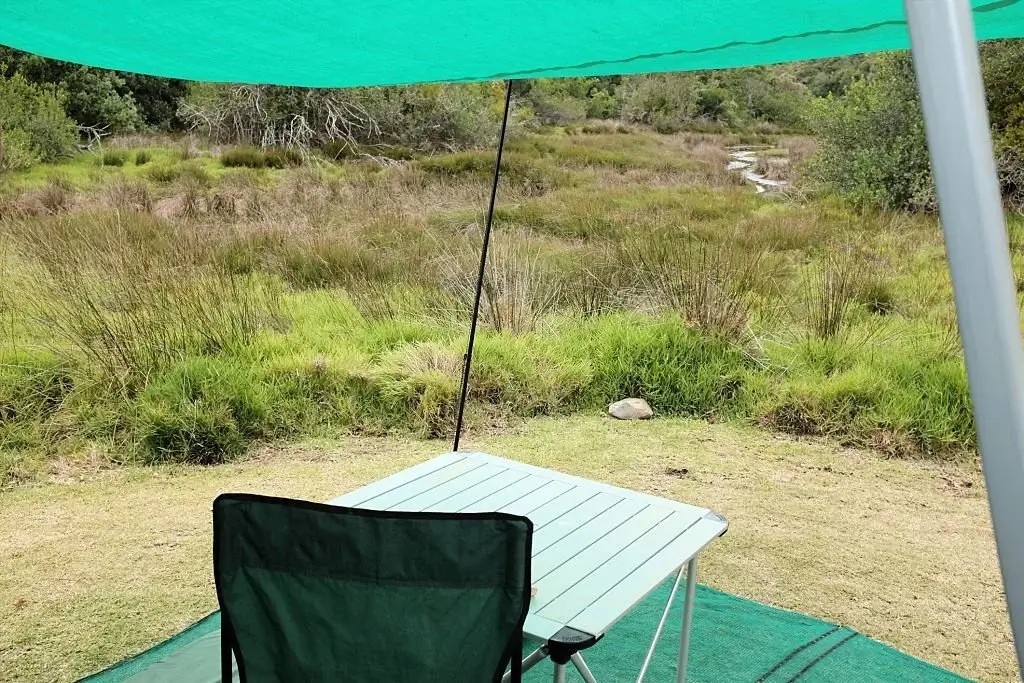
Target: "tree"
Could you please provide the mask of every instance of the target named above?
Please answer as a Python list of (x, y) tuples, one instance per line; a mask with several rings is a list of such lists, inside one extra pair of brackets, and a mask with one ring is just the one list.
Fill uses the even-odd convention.
[(70, 150), (77, 139), (77, 130), (73, 121), (67, 117), (62, 107), (63, 93), (31, 84), (18, 73), (9, 78), (0, 78), (0, 135), (3, 151), (0, 160), (0, 170), (13, 170), (26, 168), (41, 161), (53, 161)]
[(17, 73), (33, 84), (59, 87), (67, 93), (65, 108), (68, 114), (81, 125), (109, 128), (113, 132), (129, 132), (146, 126), (169, 128), (176, 123), (175, 113), (188, 85), (181, 81), (99, 69), (45, 58), (0, 46), (0, 64), (7, 64), (0, 72), (9, 77)]
[(912, 62), (908, 53), (890, 53), (875, 58), (871, 77), (858, 79), (839, 97), (831, 96), (817, 101), (812, 109), (810, 118), (813, 131), (818, 136), (821, 147), (810, 166), (811, 176), (828, 188), (848, 196), (858, 205), (891, 209), (930, 210), (936, 206), (923, 122), (917, 94)]
[[(839, 96), (830, 96), (817, 102), (811, 113), (812, 128), (821, 142), (820, 150), (809, 166), (810, 177), (830, 189), (846, 195), (862, 206), (910, 210), (933, 210), (936, 203), (923, 122), (910, 54), (903, 52), (875, 56), (869, 59), (867, 74), (859, 77)], [(1007, 204), (1016, 208), (1024, 207), (1024, 40), (1000, 40), (981, 44), (981, 61), (1002, 193)]]

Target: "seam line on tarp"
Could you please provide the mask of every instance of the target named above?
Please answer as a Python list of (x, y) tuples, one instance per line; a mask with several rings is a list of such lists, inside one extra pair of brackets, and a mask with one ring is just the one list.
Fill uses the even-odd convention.
[(809, 671), (813, 667), (835, 651), (860, 634), (856, 632), (854, 632), (821, 654), (790, 679), (786, 683), (792, 683), (800, 678)]
[(770, 677), (801, 652), (817, 643), (838, 631), (842, 627), (838, 626), (834, 627), (826, 631), (809, 641), (799, 646), (793, 650), (766, 672), (759, 677), (754, 683), (763, 683)]
[[(475, 76), (456, 79), (448, 82), (487, 80), (506, 80), (528, 75), (534, 77), (543, 73), (582, 69), (617, 64), (621, 64), (672, 56), (704, 54), (739, 47), (759, 47), (789, 40), (821, 36), (839, 35), (866, 32), (889, 26), (901, 26), (906, 24), (905, 19), (895, 19), (862, 26), (840, 29), (826, 29), (796, 34), (791, 34), (755, 41), (734, 41), (714, 46), (692, 49), (683, 49), (644, 54), (618, 59), (598, 60), (568, 65), (540, 68), (533, 68), (493, 74), (483, 77)], [(984, 13), (1001, 9), (1017, 4), (1021, 0), (997, 0), (971, 9), (975, 13)]]

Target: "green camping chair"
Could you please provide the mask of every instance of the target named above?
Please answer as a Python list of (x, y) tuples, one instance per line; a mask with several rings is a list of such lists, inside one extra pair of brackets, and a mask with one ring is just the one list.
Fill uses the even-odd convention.
[(510, 664), (512, 681), (521, 680), (522, 630), (529, 606), (532, 524), (527, 518), (499, 513), (467, 514), (413, 513), (364, 510), (247, 494), (223, 494), (214, 501), (214, 574), (222, 615), (222, 678), (231, 681), (233, 652), (241, 683), (299, 682), (380, 683), (411, 681), (426, 683), (479, 683), (500, 680)]

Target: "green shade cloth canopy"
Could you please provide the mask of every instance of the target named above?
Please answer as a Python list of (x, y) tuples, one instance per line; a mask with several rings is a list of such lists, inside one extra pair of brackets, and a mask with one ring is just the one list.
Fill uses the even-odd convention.
[[(320, 87), (339, 87), (678, 71), (773, 63), (909, 47), (902, 0), (484, 0), (3, 0), (0, 4), (0, 43), (39, 55), (99, 67), (199, 81), (260, 83)], [(971, 0), (978, 39), (1024, 36), (1024, 0)]]

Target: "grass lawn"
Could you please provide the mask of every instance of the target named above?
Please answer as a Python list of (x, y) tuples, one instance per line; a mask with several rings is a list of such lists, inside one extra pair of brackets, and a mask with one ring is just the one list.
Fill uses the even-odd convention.
[[(968, 465), (887, 459), (820, 441), (801, 441), (738, 426), (677, 419), (625, 424), (598, 417), (540, 418), (511, 433), (469, 440), (472, 448), (712, 508), (730, 518), (731, 530), (704, 555), (700, 581), (731, 593), (847, 625), (919, 657), (985, 682), (1018, 680), (981, 475)], [(445, 451), (444, 442), (388, 438), (346, 438), (341, 441), (259, 449), (247, 460), (213, 467), (56, 468), (49, 483), (17, 488), (0, 495), (0, 681), (69, 681), (103, 667), (176, 632), (215, 607), (210, 560), (210, 502), (221, 491), (248, 491), (323, 500)]]

